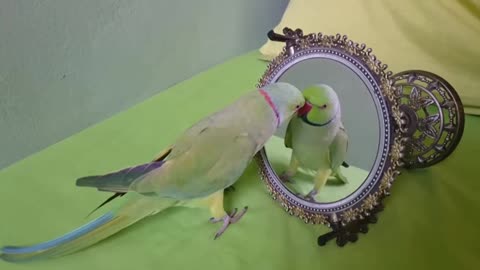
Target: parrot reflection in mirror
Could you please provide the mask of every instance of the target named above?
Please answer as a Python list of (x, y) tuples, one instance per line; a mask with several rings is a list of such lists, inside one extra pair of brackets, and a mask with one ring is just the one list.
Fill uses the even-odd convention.
[(326, 183), (329, 177), (333, 176), (345, 184), (349, 183), (347, 179), (341, 172), (341, 167), (349, 167), (345, 160), (348, 148), (348, 136), (341, 119), (341, 108), (339, 99), (336, 93), (330, 86), (323, 84), (317, 84), (305, 88), (303, 92), (306, 102), (304, 107), (297, 112), (297, 117), (293, 117), (288, 124), (285, 136), (284, 143), (286, 147), (292, 149), (289, 166), (287, 170), (280, 175), (280, 179), (285, 183), (295, 184), (295, 182), (292, 178), (300, 168), (315, 172), (313, 179), (313, 186), (308, 194), (302, 194), (306, 200), (315, 201), (314, 198)]
[(262, 88), (249, 92), (227, 107), (201, 120), (188, 129), (166, 150), (154, 161), (107, 174), (83, 177), (77, 180), (76, 185), (90, 187), (114, 194), (102, 206), (113, 199), (120, 198), (121, 204), (100, 217), (69, 233), (53, 240), (30, 246), (5, 246), (0, 251), (0, 259), (11, 262), (16, 262), (60, 256), (80, 250), (108, 237), (146, 217), (173, 206), (204, 207), (210, 210), (212, 223), (222, 222), (222, 226), (215, 235), (215, 239), (221, 235), (229, 225), (238, 221), (246, 211), (246, 207), (237, 214), (235, 209), (230, 215), (224, 209), (223, 200), (224, 190), (234, 184), (242, 174), (254, 156), (274, 134), (277, 128), (304, 106), (305, 100), (299, 89), (287, 83), (273, 83)]

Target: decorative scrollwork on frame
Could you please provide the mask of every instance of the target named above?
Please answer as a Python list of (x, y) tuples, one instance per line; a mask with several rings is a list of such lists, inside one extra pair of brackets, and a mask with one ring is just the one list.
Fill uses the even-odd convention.
[(407, 119), (402, 121), (403, 128), (410, 139), (406, 144), (406, 152), (404, 160), (407, 168), (423, 168), (431, 166), (443, 160), (451, 154), (457, 146), (463, 134), (464, 124), (464, 115), (462, 102), (455, 90), (446, 80), (435, 74), (426, 71), (418, 70), (409, 70), (398, 73), (392, 76), (399, 100), (401, 110)]

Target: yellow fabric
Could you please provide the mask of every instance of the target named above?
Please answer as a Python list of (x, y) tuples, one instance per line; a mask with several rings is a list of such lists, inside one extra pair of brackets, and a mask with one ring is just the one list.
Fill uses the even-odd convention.
[[(405, 70), (416, 69), (422, 69), (438, 74), (452, 84), (459, 94), (465, 106), (466, 113), (480, 115), (480, 0), (384, 0), (380, 1), (366, 0), (338, 0), (334, 1), (320, 0), (291, 0), (280, 22), (274, 29), (276, 33), (281, 33), (284, 27), (304, 29), (304, 33), (319, 32), (326, 34), (345, 34), (351, 39), (359, 43), (364, 43), (369, 47), (373, 49), (373, 53), (395, 73)], [(281, 52), (284, 43), (267, 41), (260, 49), (263, 60), (270, 60)]]

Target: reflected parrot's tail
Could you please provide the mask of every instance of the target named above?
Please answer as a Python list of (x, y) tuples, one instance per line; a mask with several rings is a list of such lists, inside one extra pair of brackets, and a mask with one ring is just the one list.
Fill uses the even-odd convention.
[(148, 198), (134, 198), (131, 200), (127, 201), (125, 205), (116, 211), (111, 211), (73, 231), (56, 239), (30, 246), (16, 247), (18, 246), (5, 246), (0, 251), (0, 259), (10, 262), (22, 262), (48, 258), (61, 256), (72, 253), (92, 245), (112, 235), (144, 218), (174, 205), (175, 201), (157, 199), (153, 200)]

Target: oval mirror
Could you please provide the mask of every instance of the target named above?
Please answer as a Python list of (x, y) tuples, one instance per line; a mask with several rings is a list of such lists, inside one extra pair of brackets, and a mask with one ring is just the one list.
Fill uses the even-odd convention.
[(315, 58), (309, 58), (297, 63), (278, 77), (277, 81), (287, 82), (311, 93), (308, 98), (312, 108), (309, 112), (293, 120), (279, 130), (277, 136), (266, 145), (266, 154), (272, 167), (289, 190), (312, 202), (333, 204), (346, 198), (357, 190), (367, 179), (375, 164), (379, 162), (380, 138), (385, 137), (385, 124), (382, 120), (382, 114), (380, 101), (374, 97), (374, 87), (347, 65), (326, 56)]
[(285, 36), (280, 36), (271, 32), (270, 36), (287, 43), (281, 54), (272, 61), (260, 81), (259, 87), (278, 81), (287, 82), (302, 90), (309, 106), (302, 110), (283, 126), (278, 129), (276, 136), (271, 139), (257, 156), (262, 176), (272, 196), (291, 214), (303, 219), (306, 223), (327, 225), (336, 231), (320, 239), (319, 245), (336, 237), (339, 245), (356, 240), (358, 231), (366, 232), (366, 227), (361, 224), (375, 221), (375, 212), (381, 210), (381, 201), (388, 193), (392, 182), (397, 175), (403, 152), (404, 133), (402, 128), (403, 114), (399, 107), (397, 94), (386, 65), (381, 63), (364, 44), (358, 44), (339, 34), (333, 36), (318, 34), (303, 35), (301, 30), (293, 31), (287, 28), (284, 31)]

